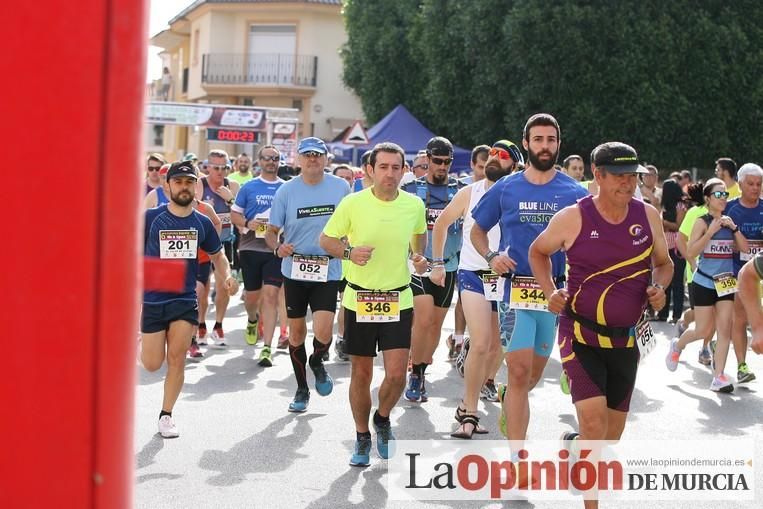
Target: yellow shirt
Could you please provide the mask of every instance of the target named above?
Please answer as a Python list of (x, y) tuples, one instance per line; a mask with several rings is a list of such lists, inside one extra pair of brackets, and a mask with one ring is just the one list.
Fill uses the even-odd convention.
[[(413, 194), (400, 192), (394, 201), (381, 201), (373, 195), (371, 187), (362, 191), (346, 196), (340, 203), (324, 228), (323, 233), (328, 236), (336, 238), (348, 237), (352, 246), (369, 246), (375, 248), (369, 261), (364, 267), (350, 262), (343, 274), (348, 282), (368, 290), (392, 290), (409, 284), (411, 279), (408, 264), (409, 245), (413, 235), (426, 233), (426, 216), (423, 201)], [(344, 293), (343, 306), (356, 312), (356, 292), (348, 285)], [(413, 308), (413, 292), (408, 288), (400, 293), (400, 310)]]
[(729, 201), (730, 201), (741, 196), (741, 191), (739, 187), (738, 183), (735, 182), (732, 186), (727, 188), (727, 192), (729, 192), (728, 202)]
[[(708, 208), (704, 205), (699, 206), (693, 206), (687, 211), (679, 228), (679, 233), (684, 235), (686, 238), (688, 243), (694, 224), (700, 217), (708, 213)], [(687, 263), (685, 271), (687, 284), (692, 282), (693, 278), (693, 272), (689, 263)]]

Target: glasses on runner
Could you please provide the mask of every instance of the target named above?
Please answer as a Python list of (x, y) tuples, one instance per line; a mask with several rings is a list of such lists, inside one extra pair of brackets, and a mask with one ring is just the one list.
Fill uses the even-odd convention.
[(429, 165), (427, 164), (418, 164), (420, 165), (415, 165), (411, 168), (414, 170), (418, 168), (422, 168), (424, 170), (428, 170)]
[(260, 159), (264, 161), (273, 161), (273, 162), (281, 160), (279, 155), (274, 155), (276, 156), (260, 156)]
[(227, 165), (214, 165), (211, 164), (207, 165), (207, 168), (212, 169), (219, 171), (223, 171), (228, 169), (230, 167)]
[(309, 151), (299, 154), (301, 155), (308, 158), (318, 158), (325, 155), (321, 153), (316, 151)]
[(151, 172), (159, 171), (161, 167), (162, 166), (153, 166), (149, 165), (147, 168), (148, 171)]
[(512, 160), (511, 156), (509, 152), (503, 149), (495, 147), (494, 147), (489, 150), (489, 156), (492, 157), (498, 155), (500, 160)]
[(439, 165), (445, 165), (445, 166), (449, 165), (453, 162), (453, 158), (448, 158), (444, 159), (430, 156), (430, 160), (432, 164)]
[(718, 199), (727, 199), (729, 196), (729, 192), (725, 191), (715, 191), (711, 193), (712, 196)]

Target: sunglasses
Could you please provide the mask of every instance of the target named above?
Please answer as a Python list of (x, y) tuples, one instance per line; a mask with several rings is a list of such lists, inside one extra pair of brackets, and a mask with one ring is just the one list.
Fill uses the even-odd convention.
[(161, 168), (161, 166), (150, 166), (150, 164), (147, 168), (148, 171), (150, 172), (159, 171)]
[(213, 165), (209, 164), (211, 165), (207, 165), (207, 168), (213, 169), (219, 171), (223, 171), (228, 169), (230, 167), (227, 165)]
[(448, 158), (444, 159), (430, 156), (430, 160), (432, 164), (439, 165), (445, 165), (445, 166), (449, 165), (453, 162), (453, 158)]
[(729, 196), (729, 192), (725, 191), (715, 191), (711, 193), (711, 197), (712, 196), (718, 199), (727, 199)]
[(274, 161), (272, 162), (278, 161), (280, 160), (280, 156), (276, 155), (277, 156), (260, 156), (260, 160), (267, 161)]
[(428, 170), (429, 165), (427, 164), (418, 164), (420, 165), (415, 165), (411, 168), (414, 170), (418, 168), (421, 168), (425, 170)]
[(318, 158), (324, 155), (325, 154), (315, 151), (309, 151), (299, 154), (301, 155), (308, 158)]
[(512, 160), (511, 156), (509, 152), (501, 148), (498, 148), (494, 147), (489, 150), (489, 156), (492, 157), (498, 155), (500, 160)]

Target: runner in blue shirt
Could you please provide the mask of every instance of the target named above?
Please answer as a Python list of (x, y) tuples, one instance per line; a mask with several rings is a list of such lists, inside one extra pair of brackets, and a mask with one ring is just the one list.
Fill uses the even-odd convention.
[(238, 283), (231, 275), (228, 261), (223, 252), (220, 239), (212, 223), (207, 217), (193, 209), (197, 172), (192, 162), (177, 162), (172, 164), (167, 174), (170, 204), (146, 210), (144, 237), (144, 252), (146, 257), (157, 257), (164, 260), (185, 260), (186, 271), (183, 289), (179, 292), (172, 292), (148, 290), (144, 292), (142, 315), (141, 363), (149, 371), (157, 371), (167, 358), (167, 370), (162, 407), (158, 425), (161, 436), (171, 438), (180, 436), (171, 413), (183, 385), (186, 352), (189, 348), (194, 326), (198, 324), (198, 305), (195, 290), (198, 266), (197, 255), (199, 247), (208, 253), (215, 266), (216, 277), (230, 296), (238, 291)]
[(263, 348), (260, 353), (258, 364), (264, 367), (272, 367), (272, 354), (271, 350), (277, 315), (279, 291), (282, 285), (282, 277), (280, 269), (280, 261), (266, 243), (265, 238), (273, 200), (276, 192), (284, 182), (277, 175), (280, 154), (274, 145), (264, 145), (259, 149), (258, 160), (261, 171), (259, 176), (245, 183), (241, 188), (231, 209), (231, 221), (241, 232), (239, 244), (239, 259), (246, 291), (244, 301), (248, 317), (248, 322), (245, 337), (247, 344), (254, 345), (258, 342), (258, 315), (262, 316)]
[[(300, 175), (282, 185), (276, 193), (273, 201), (265, 239), (268, 245), (278, 257), (283, 258), (281, 265), (290, 332), (289, 351), (297, 383), (297, 392), (288, 410), (292, 412), (306, 412), (310, 396), (306, 378), (307, 353), (304, 346), (307, 331), (305, 318), (309, 304), (313, 317), (313, 352), (308, 362), (315, 376), (315, 389), (323, 397), (333, 392), (333, 381), (323, 365), (323, 355), (330, 349), (339, 282), (342, 278), (341, 260), (330, 257), (319, 245), (319, 236), (341, 199), (350, 193), (349, 185), (341, 178), (325, 173), (327, 146), (319, 138), (309, 137), (301, 140), (298, 146), (298, 163), (302, 170)], [(278, 239), (282, 229), (284, 241)]]
[[(724, 215), (729, 216), (738, 227), (748, 242), (748, 252), (733, 252), (734, 275), (737, 276), (743, 265), (754, 257), (756, 253), (763, 252), (763, 200), (760, 200), (761, 186), (763, 179), (763, 170), (757, 164), (747, 163), (740, 168), (737, 174), (738, 182), (741, 192), (740, 197), (728, 203)], [(741, 298), (738, 293), (734, 297), (734, 316), (732, 324), (732, 343), (738, 364), (737, 379), (738, 383), (748, 383), (755, 380), (756, 376), (749, 368), (746, 362), (747, 344), (747, 327), (748, 321)]]
[[(524, 441), (529, 423), (529, 392), (539, 380), (552, 350), (556, 333), (557, 317), (547, 310), (547, 302), (533, 277), (528, 258), (529, 246), (546, 227), (555, 213), (588, 194), (574, 179), (553, 169), (558, 157), (561, 140), (559, 127), (555, 118), (547, 114), (535, 114), (528, 119), (523, 132), (523, 146), (528, 154), (526, 170), (503, 178), (488, 190), (472, 212), (475, 223), (472, 228), (471, 239), (474, 247), (487, 261), (491, 269), (498, 274), (512, 272), (513, 276), (504, 293), (504, 300), (509, 300), (509, 306), (503, 305), (503, 313), (508, 307), (516, 310), (514, 328), (510, 338), (501, 335), (507, 362), (510, 366), (508, 382), (508, 400), (504, 406), (507, 422), (507, 432), (509, 440)], [(565, 256), (560, 252), (552, 256), (553, 275), (558, 286), (562, 286), (565, 270)], [(501, 234), (499, 252), (490, 251), (487, 233), (495, 224), (500, 224)]]

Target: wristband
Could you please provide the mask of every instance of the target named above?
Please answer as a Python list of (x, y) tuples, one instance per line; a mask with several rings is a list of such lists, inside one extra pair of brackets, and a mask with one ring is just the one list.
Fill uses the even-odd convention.
[(273, 253), (275, 256), (280, 258), (280, 256), (278, 254), (278, 249), (280, 248), (281, 244), (278, 244), (276, 248), (274, 249)]
[(432, 260), (432, 264), (439, 263), (444, 263), (444, 259), (442, 258), (433, 258)]
[(733, 229), (731, 229), (731, 231), (733, 234), (737, 234), (735, 233), (739, 232), (739, 227), (737, 226)]
[(661, 290), (664, 292), (665, 292), (665, 286), (662, 285), (657, 283), (653, 283), (650, 285)]
[(499, 255), (499, 253), (494, 251), (488, 251), (484, 257), (487, 263), (488, 263), (489, 265), (493, 258), (494, 258)]

